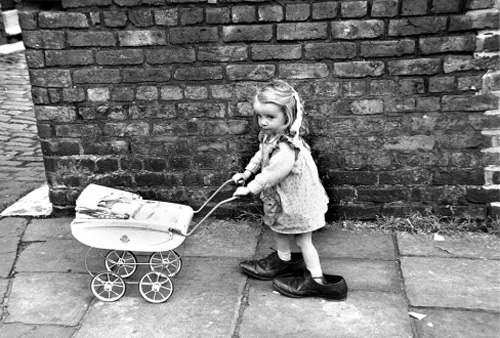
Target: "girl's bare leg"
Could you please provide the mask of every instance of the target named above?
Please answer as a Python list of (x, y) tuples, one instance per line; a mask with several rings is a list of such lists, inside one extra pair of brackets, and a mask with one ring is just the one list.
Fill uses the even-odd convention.
[(321, 265), (319, 255), (312, 241), (312, 232), (296, 235), (295, 234), (296, 243), (300, 248), (303, 255), (306, 267), (309, 271), (313, 279), (318, 283), (322, 284), (323, 278), (323, 274)]

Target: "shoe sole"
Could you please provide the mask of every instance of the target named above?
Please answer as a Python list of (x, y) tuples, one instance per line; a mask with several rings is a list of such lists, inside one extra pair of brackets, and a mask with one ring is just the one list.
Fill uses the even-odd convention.
[(328, 297), (326, 296), (322, 296), (313, 294), (309, 295), (302, 295), (292, 294), (279, 288), (275, 285), (273, 283), (273, 287), (281, 294), (288, 297), (293, 298), (318, 298), (325, 299), (331, 301), (337, 301), (335, 302), (345, 301), (347, 298), (347, 296), (341, 299)]

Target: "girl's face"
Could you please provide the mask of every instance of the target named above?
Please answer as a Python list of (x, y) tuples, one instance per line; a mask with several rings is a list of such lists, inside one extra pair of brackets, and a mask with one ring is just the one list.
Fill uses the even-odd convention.
[(281, 107), (273, 103), (262, 103), (257, 100), (254, 101), (253, 108), (255, 113), (257, 117), (257, 121), (259, 126), (264, 132), (269, 133), (275, 133), (283, 131), (286, 129), (286, 125), (287, 123), (285, 115)]

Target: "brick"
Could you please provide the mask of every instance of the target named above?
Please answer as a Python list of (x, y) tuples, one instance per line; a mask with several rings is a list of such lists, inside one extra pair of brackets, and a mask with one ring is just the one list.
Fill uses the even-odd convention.
[(163, 86), (161, 89), (161, 99), (164, 100), (181, 100), (183, 97), (183, 92), (182, 88), (175, 86)]
[(305, 44), (304, 48), (305, 58), (308, 59), (348, 59), (356, 57), (356, 44), (349, 42), (339, 42), (335, 43), (319, 43)]
[(186, 99), (196, 99), (194, 100), (204, 99), (208, 98), (208, 92), (207, 88), (200, 86), (187, 86), (184, 91)]
[(140, 173), (142, 174), (138, 174), (135, 176), (135, 180), (138, 186), (157, 186), (165, 181), (164, 175), (160, 173)]
[(58, 87), (56, 88), (70, 87), (72, 84), (70, 72), (69, 70), (62, 70), (43, 69), (39, 70), (30, 70), (29, 72), (32, 86), (47, 87)]
[(302, 49), (301, 45), (279, 45), (275, 44), (269, 45), (261, 45), (253, 44), (251, 48), (252, 60), (292, 60), (301, 59)]
[(422, 54), (431, 54), (451, 52), (473, 52), (476, 47), (476, 37), (472, 35), (467, 36), (450, 36), (444, 37), (422, 38), (419, 41), (419, 48)]
[(63, 101), (68, 102), (81, 102), (85, 101), (85, 92), (83, 88), (63, 88), (62, 93), (62, 97)]
[(427, 0), (402, 0), (401, 9), (401, 15), (406, 16), (423, 15), (427, 13)]
[(367, 13), (368, 8), (367, 3), (367, 1), (353, 1), (349, 2), (341, 2), (341, 17), (344, 18), (359, 18), (364, 17)]
[(475, 58), (470, 55), (450, 55), (444, 57), (443, 67), (444, 73), (462, 72), (474, 70), (482, 70), (495, 69), (498, 64), (498, 57), (484, 58)]
[(25, 55), (27, 64), (30, 69), (37, 68), (44, 68), (45, 64), (44, 52), (40, 50), (27, 50), (26, 52), (25, 50)]
[(126, 87), (114, 87), (111, 94), (113, 102), (114, 101), (133, 101), (135, 96), (134, 90), (132, 88)]
[(34, 30), (38, 28), (37, 21), (37, 11), (23, 10), (18, 10), (18, 15), (20, 27), (24, 30)]
[(173, 28), (169, 30), (169, 39), (172, 44), (186, 44), (193, 43), (214, 42), (218, 41), (218, 31), (217, 27), (183, 27), (181, 28)]
[(231, 26), (226, 26), (222, 27), (223, 39), (224, 42), (230, 42), (241, 41), (245, 42), (254, 41), (270, 41), (273, 36), (273, 25), (241, 25), (235, 26)]
[(128, 18), (125, 12), (119, 11), (103, 11), (102, 13), (104, 21), (104, 25), (107, 27), (123, 27), (127, 26)]
[(390, 97), (389, 97), (384, 99), (384, 103), (385, 111), (389, 113), (398, 112), (406, 112), (415, 111), (416, 109), (416, 100), (413, 98)]
[(498, 98), (493, 95), (444, 95), (442, 98), (442, 111), (482, 111), (493, 110), (498, 109)]
[(172, 74), (170, 69), (164, 68), (137, 68), (133, 69), (127, 68), (129, 69), (123, 69), (122, 74), (123, 72), (123, 82), (127, 83), (146, 82), (164, 82), (170, 79)]
[(372, 95), (390, 95), (394, 93), (396, 89), (396, 84), (394, 81), (390, 80), (373, 80), (370, 82), (370, 86), (369, 93)]
[(484, 185), (484, 173), (482, 168), (474, 169), (466, 168), (468, 169), (457, 169), (447, 168), (447, 171), (438, 171), (434, 174), (434, 178), (433, 183), (439, 185)]
[(118, 31), (118, 39), (121, 46), (147, 46), (162, 45), (166, 44), (166, 35), (165, 31), (147, 30), (137, 31)]
[(460, 11), (461, 1), (459, 0), (432, 0), (431, 12), (434, 13), (455, 13)]
[(458, 77), (457, 80), (457, 90), (462, 91), (466, 91), (471, 90), (480, 91), (482, 88), (483, 81), (482, 76), (465, 76), (463, 77)]
[(150, 101), (159, 99), (158, 98), (158, 89), (154, 86), (138, 86), (136, 90), (136, 99), (139, 100), (145, 100)]
[(195, 56), (195, 52), (194, 48), (187, 48), (171, 47), (169, 48), (165, 48), (146, 50), (146, 59), (149, 64), (160, 64), (183, 63), (191, 63), (196, 60)]
[(40, 28), (48, 28), (52, 29), (59, 28), (88, 28), (89, 24), (86, 15), (83, 13), (61, 12), (49, 12), (43, 11), (38, 13), (38, 22)]
[(391, 75), (430, 75), (437, 74), (440, 69), (440, 59), (424, 58), (419, 58), (421, 59), (403, 60), (388, 61), (388, 73)]
[(103, 134), (109, 136), (149, 136), (149, 124), (146, 122), (130, 122), (126, 123), (105, 123), (104, 125)]
[(87, 124), (75, 124), (55, 125), (54, 128), (56, 137), (82, 137), (86, 138), (88, 137), (92, 138), (96, 138), (102, 135), (102, 132), (97, 124), (91, 124), (85, 123)]
[(416, 100), (416, 110), (419, 111), (428, 112), (439, 111), (441, 107), (440, 104), (440, 98), (438, 97), (417, 97)]
[(179, 115), (187, 118), (200, 117), (221, 118), (225, 117), (226, 112), (226, 108), (224, 104), (220, 103), (208, 103), (202, 102), (204, 103), (180, 103), (178, 106), (178, 111)]
[(277, 40), (302, 40), (319, 39), (323, 39), (327, 38), (327, 23), (283, 23), (277, 25)]
[(346, 39), (351, 40), (358, 39), (371, 38), (375, 38), (383, 36), (384, 30), (384, 22), (380, 20), (347, 20), (345, 21), (331, 22), (332, 30), (332, 37), (335, 39)]
[(134, 26), (139, 27), (148, 27), (153, 25), (154, 24), (154, 20), (153, 13), (149, 10), (129, 10), (128, 13), (128, 18), (129, 20)]
[(99, 65), (132, 65), (141, 64), (144, 62), (144, 58), (143, 53), (141, 49), (121, 49), (119, 50), (103, 50), (96, 52), (96, 63)]
[(94, 58), (92, 50), (64, 50), (57, 51), (51, 50), (47, 50), (45, 53), (46, 66), (70, 66), (85, 65), (89, 65), (94, 63)]
[(344, 81), (346, 82), (342, 82), (342, 91), (344, 96), (347, 97), (351, 97), (362, 96), (366, 95), (367, 90), (365, 81)]
[(192, 25), (202, 23), (204, 18), (203, 8), (198, 7), (195, 7), (191, 8), (180, 8), (179, 10), (180, 24), (183, 25)]
[(327, 81), (316, 81), (314, 85), (315, 87), (315, 91), (316, 95), (320, 96), (331, 97), (340, 97), (340, 86), (339, 82), (334, 82), (326, 80)]
[(423, 135), (417, 135), (413, 136), (402, 136), (398, 137), (388, 138), (383, 146), (384, 149), (389, 150), (395, 150), (408, 151), (419, 150), (430, 151), (434, 149), (436, 142), (435, 137), (431, 136)]
[(259, 6), (258, 9), (258, 21), (263, 22), (279, 22), (283, 21), (283, 7), (280, 5), (267, 5), (265, 6)]
[(332, 2), (323, 2), (319, 3), (313, 2), (312, 11), (312, 16), (313, 20), (318, 20), (331, 19), (336, 17), (337, 15), (338, 7), (338, 3), (336, 2), (330, 1)]
[(397, 92), (400, 94), (405, 95), (424, 94), (425, 92), (424, 80), (420, 78), (415, 78), (417, 79), (403, 79), (398, 81), (397, 86)]
[(372, 172), (364, 171), (348, 171), (330, 170), (327, 175), (331, 178), (329, 182), (336, 185), (374, 185), (378, 182), (376, 173)]
[(101, 6), (108, 6), (112, 4), (112, 0), (62, 0), (62, 7), (65, 8), (75, 8), (82, 7)]
[(286, 4), (286, 21), (305, 21), (310, 18), (311, 12), (310, 5), (308, 4)]
[(380, 172), (378, 184), (383, 185), (399, 185), (422, 184), (430, 184), (432, 180), (432, 173), (428, 170), (418, 168), (414, 169)]
[(455, 77), (451, 76), (447, 77), (446, 76), (444, 77), (430, 77), (429, 80), (429, 92), (453, 92), (455, 89)]
[(118, 163), (117, 159), (109, 158), (101, 158), (96, 160), (96, 168), (95, 172), (99, 174), (100, 174), (117, 171), (119, 166), (118, 167)]
[(57, 103), (61, 102), (61, 92), (59, 89), (51, 88), (47, 90), (49, 91), (48, 92), (50, 101), (50, 103)]
[(371, 12), (371, 16), (375, 18), (378, 17), (393, 17), (397, 16), (398, 12), (398, 7), (399, 1), (397, 0), (375, 0), (372, 4)]
[(117, 42), (116, 38), (112, 32), (68, 32), (68, 45), (75, 47), (84, 47), (99, 46), (103, 47), (110, 46), (116, 46)]
[(329, 75), (328, 66), (323, 63), (305, 64), (307, 63), (291, 63), (287, 64), (279, 64), (279, 73), (281, 77), (288, 79), (315, 79), (324, 78)]
[(144, 160), (144, 170), (154, 172), (161, 172), (166, 169), (167, 169), (167, 163), (165, 159), (152, 158), (148, 158)]
[(237, 45), (233, 46), (222, 46), (206, 47), (200, 46), (198, 50), (198, 61), (219, 62), (227, 62), (244, 61), (248, 59), (247, 52), (247, 47), (244, 45)]
[(354, 62), (339, 62), (334, 64), (334, 68), (333, 73), (335, 76), (342, 77), (350, 78), (354, 77), (381, 76), (385, 73), (385, 64), (381, 61), (368, 61), (370, 62), (362, 61), (356, 61)]
[(104, 102), (109, 101), (110, 97), (110, 92), (109, 88), (88, 88), (87, 91), (87, 96), (89, 101), (92, 102)]
[(178, 12), (177, 8), (173, 8), (171, 9), (159, 10), (155, 10), (153, 11), (155, 24), (161, 26), (176, 26), (178, 23)]
[(188, 80), (196, 81), (211, 80), (215, 80), (222, 79), (222, 67), (216, 67), (206, 66), (204, 67), (190, 67), (180, 68), (175, 71), (174, 76), (176, 80)]
[(73, 74), (73, 81), (76, 83), (82, 83), (80, 84), (86, 83), (90, 84), (97, 83), (117, 83), (121, 82), (120, 70), (116, 69), (76, 69)]
[(48, 90), (45, 88), (32, 87), (32, 91), (31, 92), (34, 105), (35, 104), (46, 104), (50, 103), (50, 101), (48, 95)]
[(384, 110), (384, 105), (383, 100), (373, 99), (369, 100), (356, 100), (351, 103), (351, 112), (355, 115), (369, 115), (382, 114)]
[(256, 22), (256, 7), (254, 6), (236, 6), (232, 8), (231, 16), (233, 24), (234, 23), (249, 23)]
[(35, 114), (38, 121), (43, 121), (45, 120), (57, 122), (70, 122), (76, 120), (76, 108), (69, 106), (35, 106)]
[(357, 188), (357, 200), (363, 202), (383, 203), (387, 203), (399, 201), (409, 201), (409, 188), (392, 188), (376, 187), (371, 188)]
[(465, 8), (471, 10), (478, 9), (482, 9), (493, 8), (495, 4), (495, 0), (470, 0), (465, 4)]
[(480, 11), (475, 11), (469, 12), (465, 15), (454, 15), (450, 16), (450, 20), (449, 29), (450, 32), (477, 29), (499, 29), (499, 11), (488, 11), (482, 10)]
[(415, 41), (408, 39), (400, 39), (402, 40), (382, 41), (378, 41), (360, 42), (360, 56), (365, 57), (379, 57), (400, 56), (415, 53)]
[(465, 197), (467, 201), (474, 203), (482, 203), (486, 204), (494, 202), (498, 202), (498, 200), (500, 195), (500, 191), (497, 189), (487, 189), (468, 187), (466, 191)]
[(42, 140), (41, 145), (42, 151), (45, 156), (57, 156), (76, 155), (80, 154), (80, 145), (78, 140), (72, 140), (58, 139), (56, 140)]
[(231, 21), (231, 13), (229, 8), (225, 7), (221, 8), (206, 8), (206, 19), (205, 19), (208, 24), (219, 24), (230, 23)]
[(41, 49), (61, 49), (65, 48), (65, 32), (61, 31), (35, 30), (37, 31), (23, 31), (23, 41), (24, 45), (28, 48)]
[(276, 65), (264, 65), (254, 64), (252, 65), (228, 65), (226, 68), (226, 74), (230, 80), (246, 80), (263, 81), (272, 79), (276, 73)]
[(441, 17), (438, 16), (434, 17), (417, 17), (413, 18), (401, 19), (390, 20), (389, 25), (388, 36), (399, 36), (414, 35), (429, 34), (440, 33), (445, 32), (447, 19), (446, 17)]

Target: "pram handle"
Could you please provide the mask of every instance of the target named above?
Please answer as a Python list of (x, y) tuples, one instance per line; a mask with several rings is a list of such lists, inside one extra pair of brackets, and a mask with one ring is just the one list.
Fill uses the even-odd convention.
[[(169, 228), (168, 230), (176, 234), (186, 237), (191, 236), (202, 223), (220, 206), (224, 204), (232, 201), (238, 198), (237, 196), (233, 196), (233, 197), (227, 199), (220, 202), (209, 211), (191, 230), (186, 233), (184, 233), (180, 230), (175, 228)], [(194, 213), (197, 213), (203, 209), (208, 203), (223, 187), (232, 182), (232, 178), (221, 185), (207, 200), (198, 210), (194, 211)]]

